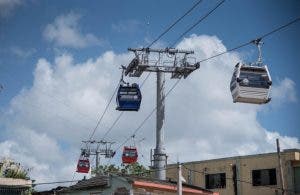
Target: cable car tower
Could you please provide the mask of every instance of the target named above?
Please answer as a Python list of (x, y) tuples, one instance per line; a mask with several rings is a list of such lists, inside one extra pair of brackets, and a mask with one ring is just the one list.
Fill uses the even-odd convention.
[(102, 140), (98, 141), (94, 140), (89, 140), (85, 141), (81, 141), (86, 144), (86, 148), (83, 148), (81, 149), (83, 153), (84, 153), (88, 156), (94, 155), (96, 160), (95, 162), (96, 174), (96, 175), (100, 174), (99, 171), (100, 160), (100, 156), (104, 156), (106, 158), (113, 158), (115, 154), (115, 151), (112, 150), (111, 147), (115, 142), (111, 142)]
[[(193, 57), (188, 56), (195, 53), (193, 52), (195, 51), (181, 50), (173, 48), (158, 49), (144, 48), (138, 48), (136, 49), (130, 48), (127, 50), (134, 52), (135, 57), (128, 65), (125, 70), (125, 76), (134, 77), (140, 77), (143, 72), (156, 72), (157, 80), (157, 91), (156, 124), (156, 147), (153, 153), (153, 160), (151, 160), (151, 167), (153, 162), (153, 167), (155, 171), (155, 178), (162, 180), (166, 180), (166, 174), (167, 156), (165, 152), (164, 141), (165, 100), (164, 87), (165, 89), (165, 73), (171, 73), (171, 79), (176, 79), (187, 78), (189, 75), (191, 73), (200, 67), (200, 63), (195, 61), (197, 60)], [(155, 54), (159, 57), (155, 60), (149, 59), (150, 53)]]

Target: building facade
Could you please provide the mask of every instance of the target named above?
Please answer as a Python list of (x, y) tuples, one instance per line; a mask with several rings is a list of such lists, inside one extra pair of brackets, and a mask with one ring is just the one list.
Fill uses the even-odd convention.
[(0, 176), (0, 195), (30, 195), (31, 193), (32, 181), (30, 180), (21, 179), (5, 178), (1, 178)]
[[(187, 183), (205, 188), (210, 190), (219, 192), (222, 195), (274, 195), (282, 193), (282, 183), (280, 173), (278, 157), (277, 153), (269, 153), (263, 154), (242, 156), (191, 162), (187, 162), (182, 165), (182, 176), (186, 179)], [(300, 149), (291, 149), (281, 152), (283, 178), (283, 182), (286, 195), (293, 195), (295, 194), (300, 195)], [(167, 173), (167, 177), (175, 181), (177, 177), (177, 172), (176, 168), (172, 169), (172, 167), (176, 167), (178, 165), (174, 164), (172, 165), (168, 165)]]
[[(52, 194), (61, 195), (123, 195), (173, 195), (177, 194), (177, 186), (176, 182), (165, 181), (139, 177), (127, 176), (109, 175), (111, 176), (97, 176), (87, 180), (80, 181), (76, 184), (58, 191)], [(200, 187), (186, 184), (182, 186), (182, 190), (184, 195), (218, 195), (218, 193), (210, 191)]]

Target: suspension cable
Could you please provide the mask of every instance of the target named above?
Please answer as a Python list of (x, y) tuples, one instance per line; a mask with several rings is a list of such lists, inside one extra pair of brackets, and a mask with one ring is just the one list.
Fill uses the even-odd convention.
[[(246, 46), (250, 44), (252, 44), (253, 40), (261, 39), (269, 36), (299, 21), (300, 21), (300, 17), (299, 17), (279, 27), (269, 32), (262, 35), (257, 38), (237, 46), (226, 51), (218, 54), (199, 61), (201, 63), (222, 55)], [(158, 107), (155, 107), (136, 129), (133, 133), (134, 134), (136, 134), (146, 122), (151, 116), (157, 108)], [(178, 80), (171, 88), (167, 93), (165, 97), (166, 98), (178, 84), (181, 80)], [(117, 147), (116, 151), (120, 149), (123, 145), (127, 143), (130, 138), (129, 136), (123, 143)]]
[[(179, 40), (185, 35), (189, 32), (196, 26), (198, 25), (211, 14), (222, 4), (226, 1), (224, 0), (220, 1), (215, 7), (202, 17), (194, 24), (178, 37), (178, 39), (171, 45), (173, 46), (175, 45), (178, 40)], [(128, 142), (131, 136), (136, 134), (157, 109), (157, 105), (146, 117), (142, 122), (135, 130), (132, 135), (125, 140), (122, 144), (118, 146), (116, 150), (119, 150), (122, 146)], [(181, 80), (177, 80), (166, 94), (164, 98), (166, 98), (173, 89), (177, 86), (180, 81)]]
[(189, 32), (193, 29), (201, 22), (205, 19), (211, 14), (220, 6), (226, 1), (224, 0), (222, 0), (222, 1), (218, 3), (215, 7), (203, 16), (195, 23), (191, 26), (185, 31), (171, 44), (173, 48), (173, 45), (174, 47), (176, 43), (180, 40)]
[[(153, 40), (151, 44), (148, 45), (148, 47), (150, 47), (156, 42), (164, 35), (169, 31), (179, 22), (185, 17), (202, 2), (202, 0), (198, 0), (194, 5), (179, 18), (173, 23), (165, 30), (154, 40)], [(99, 120), (91, 135), (89, 141), (93, 137), (99, 125), (107, 110), (110, 103), (111, 103), (112, 99), (116, 93), (118, 88), (119, 87), (117, 87), (114, 92), (110, 99), (110, 100), (104, 111), (99, 119)], [(121, 117), (123, 112), (121, 112), (113, 123), (113, 124), (105, 133), (103, 137), (103, 140), (107, 134), (111, 131), (113, 127), (118, 121)], [(148, 73), (144, 80), (143, 81), (141, 85), (141, 86), (144, 85), (144, 84), (149, 77), (151, 73)]]
[(195, 8), (202, 2), (202, 0), (198, 0), (186, 13), (185, 11), (185, 14), (180, 17), (173, 23), (164, 31), (154, 40), (146, 47), (149, 48), (155, 43), (164, 35), (169, 31), (179, 22), (186, 16)]

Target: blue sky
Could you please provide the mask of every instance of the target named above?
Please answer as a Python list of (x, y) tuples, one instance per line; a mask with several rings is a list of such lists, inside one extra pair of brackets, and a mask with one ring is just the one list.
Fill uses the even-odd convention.
[[(127, 48), (145, 46), (162, 32), (169, 25), (191, 7), (196, 1), (106, 1), (55, 1), (15, 0), (10, 3), (4, 3), (0, 2), (0, 83), (5, 87), (0, 94), (0, 109), (2, 113), (0, 128), (0, 143), (13, 139), (20, 134), (10, 131), (16, 122), (24, 129), (29, 128), (34, 132), (38, 132), (54, 140), (59, 150), (72, 152), (73, 156), (78, 155), (73, 149), (77, 147), (83, 135), (87, 135), (94, 125), (97, 118), (103, 109), (96, 101), (92, 101), (94, 107), (100, 108), (87, 113), (89, 109), (74, 108), (70, 100), (64, 100), (65, 95), (49, 91), (49, 106), (53, 109), (64, 107), (75, 116), (84, 114), (89, 116), (93, 122), (84, 123), (88, 130), (72, 141), (52, 132), (34, 129), (43, 127), (43, 123), (37, 122), (42, 126), (23, 123), (24, 118), (17, 113), (30, 108), (26, 107), (21, 104), (23, 98), (27, 100), (35, 96), (31, 96), (35, 88), (34, 79), (39, 83), (37, 67), (41, 59), (47, 60), (54, 73), (59, 63), (54, 62), (59, 56), (70, 55), (73, 62), (70, 66), (74, 68), (87, 65), (90, 59), (95, 61), (108, 51), (112, 51), (118, 59), (127, 54)], [(259, 127), (272, 132), (276, 132), (282, 137), (292, 138), (296, 145), (286, 143), (287, 146), (299, 146), (300, 135), (299, 131), (300, 123), (299, 119), (300, 111), (299, 95), (300, 87), (300, 70), (298, 57), (300, 50), (300, 22), (264, 39), (263, 54), (264, 63), (268, 64), (277, 93), (274, 102), (259, 108), (255, 106), (254, 118)], [(300, 12), (300, 2), (295, 0), (281, 1), (246, 1), (230, 0), (225, 3), (186, 36), (187, 40), (191, 34), (198, 36), (207, 35), (209, 40), (215, 41), (228, 49), (250, 40), (298, 17)], [(157, 46), (169, 46), (179, 35), (199, 18), (215, 6), (217, 1), (204, 0), (199, 6), (160, 40)], [(248, 62), (256, 60), (256, 48), (252, 46), (247, 46), (233, 53), (238, 55), (240, 59)], [(110, 80), (99, 94), (103, 94), (103, 106), (118, 81), (116, 76), (116, 80)], [(145, 116), (154, 102), (154, 87), (149, 85), (149, 91), (144, 92), (144, 96), (149, 96), (149, 109), (144, 111), (139, 117)], [(118, 64), (113, 67), (108, 67), (107, 75), (119, 75)], [(253, 106), (240, 105), (244, 112), (253, 110)], [(191, 96), (200, 92), (191, 87), (187, 87)], [(178, 90), (174, 96), (173, 101), (182, 101)], [(44, 115), (48, 110), (43, 110), (45, 105), (36, 105)], [(154, 139), (149, 138), (147, 144), (154, 145)], [(67, 30), (72, 31), (73, 40), (66, 36), (71, 35)], [(56, 113), (54, 116), (62, 118), (61, 113)], [(129, 56), (127, 60), (115, 61), (129, 63)], [(207, 158), (221, 156), (209, 154)], [(36, 99), (31, 99), (31, 104), (35, 104)], [(109, 126), (111, 121), (107, 120), (105, 125)], [(123, 121), (124, 126), (129, 126), (128, 122)], [(211, 78), (220, 76), (212, 73)], [(105, 78), (100, 71), (99, 78)], [(44, 90), (48, 94), (47, 83)], [(209, 63), (203, 63), (202, 66), (209, 66)], [(191, 77), (187, 82), (194, 82)], [(198, 73), (193, 73), (201, 75), (201, 67)], [(215, 88), (207, 88), (209, 92)], [(126, 128), (127, 135), (131, 132)], [(224, 79), (224, 85), (229, 86)], [(233, 140), (227, 140), (229, 145)], [(197, 54), (200, 61), (202, 56)], [(169, 121), (175, 120), (170, 116)], [(188, 44), (181, 41), (181, 45)], [(236, 121), (227, 121), (228, 124)], [(224, 132), (221, 128), (219, 134)], [(259, 152), (265, 150), (253, 150)], [(227, 153), (233, 155), (238, 153)], [(168, 132), (166, 136), (172, 134)]]

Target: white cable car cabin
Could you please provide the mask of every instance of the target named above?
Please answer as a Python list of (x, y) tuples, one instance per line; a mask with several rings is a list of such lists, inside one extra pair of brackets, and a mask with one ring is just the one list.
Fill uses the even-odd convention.
[(245, 103), (260, 104), (264, 104), (268, 103), (271, 99), (270, 97), (270, 93), (272, 82), (268, 69), (266, 65), (262, 66), (254, 66), (238, 63), (235, 67), (234, 71), (230, 85), (230, 89), (232, 94), (233, 100), (234, 103), (239, 102)]
[(267, 65), (263, 65), (262, 60), (261, 47), (263, 43), (260, 38), (252, 41), (252, 43), (256, 45), (258, 49), (258, 61), (250, 65), (239, 63), (236, 65), (234, 71), (230, 85), (230, 89), (232, 94), (234, 104), (236, 102), (258, 104), (264, 104), (268, 103), (271, 99), (270, 97), (270, 93), (272, 82)]

